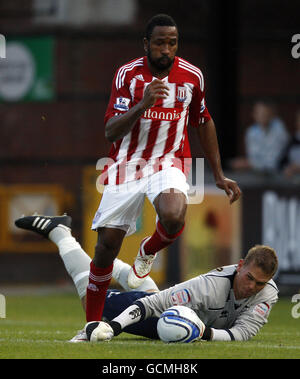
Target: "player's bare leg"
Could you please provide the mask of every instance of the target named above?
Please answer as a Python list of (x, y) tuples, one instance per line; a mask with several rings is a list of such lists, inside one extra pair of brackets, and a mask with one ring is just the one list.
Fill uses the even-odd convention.
[(154, 202), (154, 205), (161, 224), (169, 235), (177, 234), (183, 227), (185, 223), (185, 218), (187, 207), (187, 200), (185, 194), (179, 191), (174, 189), (169, 189), (171, 190), (165, 191), (158, 195)]
[(159, 194), (155, 200), (154, 204), (159, 220), (157, 224), (156, 229), (153, 235), (143, 240), (140, 247), (137, 257), (128, 276), (128, 287), (135, 288), (139, 287), (148, 276), (156, 256), (157, 252), (168, 246), (175, 241), (177, 237), (181, 234), (184, 228), (186, 211), (187, 207), (186, 198), (185, 194), (175, 189), (170, 189)]

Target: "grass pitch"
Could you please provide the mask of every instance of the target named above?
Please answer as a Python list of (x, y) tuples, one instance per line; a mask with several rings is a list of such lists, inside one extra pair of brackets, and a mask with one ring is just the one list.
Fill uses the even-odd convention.
[(136, 359), (191, 359), (214, 358), (224, 359), (233, 358), (253, 359), (294, 358), (300, 358), (300, 318), (296, 319), (292, 317), (291, 312), (294, 305), (290, 298), (282, 299), (276, 304), (271, 313), (269, 321), (255, 338), (246, 342), (199, 342), (191, 344), (167, 344), (123, 333), (110, 342), (72, 344), (68, 342), (85, 323), (85, 317), (78, 298), (75, 294), (52, 294), (41, 296), (6, 296), (6, 319), (0, 319), (0, 359)]

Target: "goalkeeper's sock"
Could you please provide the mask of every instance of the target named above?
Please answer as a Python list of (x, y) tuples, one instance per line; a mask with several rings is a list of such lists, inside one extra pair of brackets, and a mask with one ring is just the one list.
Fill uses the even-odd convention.
[(154, 233), (149, 240), (145, 243), (143, 248), (146, 255), (154, 255), (159, 251), (173, 243), (176, 239), (180, 236), (184, 229), (184, 225), (177, 233), (173, 234), (168, 234), (165, 230), (159, 220), (157, 223), (156, 229)]
[(113, 268), (113, 264), (105, 268), (96, 267), (92, 260), (90, 266), (89, 282), (86, 293), (86, 322), (95, 321), (99, 321), (101, 320), (105, 302), (107, 290), (111, 280)]
[(56, 244), (59, 250), (59, 254), (63, 261), (66, 269), (68, 273), (71, 277), (74, 283), (78, 293), (79, 297), (82, 298), (86, 295), (86, 290), (88, 283), (88, 279), (91, 259), (84, 251), (76, 240), (72, 235), (70, 229), (64, 226), (56, 226), (49, 234), (49, 239)]

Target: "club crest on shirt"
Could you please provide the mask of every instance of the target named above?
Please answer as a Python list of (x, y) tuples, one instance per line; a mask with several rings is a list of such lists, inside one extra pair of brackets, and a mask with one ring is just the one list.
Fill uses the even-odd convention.
[(182, 289), (176, 291), (171, 294), (172, 302), (175, 305), (182, 305), (187, 304), (190, 300), (190, 295), (187, 289)]
[(121, 111), (127, 111), (129, 110), (129, 106), (130, 100), (131, 99), (123, 97), (119, 97), (116, 99), (116, 103), (114, 105), (114, 109)]
[(177, 95), (176, 97), (179, 102), (183, 102), (186, 101), (187, 98), (186, 87), (182, 86), (177, 88)]

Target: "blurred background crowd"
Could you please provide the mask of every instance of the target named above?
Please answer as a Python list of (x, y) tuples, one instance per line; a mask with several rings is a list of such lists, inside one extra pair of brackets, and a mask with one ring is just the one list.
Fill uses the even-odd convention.
[[(151, 0), (0, 0), (0, 34), (5, 37), (7, 56), (0, 58), (0, 284), (25, 283), (64, 283), (68, 279), (55, 247), (38, 237), (14, 228), (14, 219), (24, 214), (37, 213), (52, 214), (67, 212), (73, 219), (73, 234), (92, 257), (95, 235), (89, 227), (100, 198), (95, 185), (99, 172), (96, 168), (97, 161), (108, 154), (109, 145), (104, 136), (103, 119), (115, 70), (125, 63), (144, 54), (142, 42), (144, 28), (149, 18), (158, 13), (168, 13), (176, 20), (179, 30), (179, 55), (201, 69), (205, 77), (207, 106), (216, 124), (224, 169), (228, 176), (237, 180), (243, 191), (243, 197), (238, 204), (230, 207), (225, 197), (214, 188), (209, 168), (205, 167), (205, 196), (201, 204), (191, 206), (184, 235), (157, 263), (153, 275), (160, 285), (172, 283), (221, 264), (231, 264), (244, 255), (254, 243), (267, 243), (277, 250), (280, 264), (277, 280), (283, 291), (292, 291), (300, 286), (300, 61), (292, 55), (292, 37), (300, 33), (299, 19), (300, 5), (299, 0), (233, 0), (228, 2), (216, 0)], [(121, 256), (130, 263), (136, 253), (139, 242), (154, 227), (152, 210), (146, 207), (140, 220), (137, 234), (124, 247)], [(201, 149), (191, 129), (190, 140), (193, 158), (202, 157)]]

